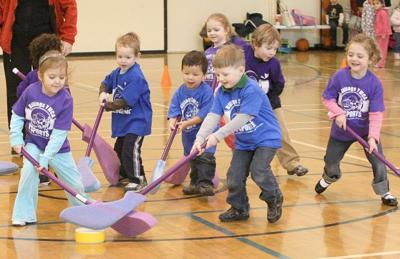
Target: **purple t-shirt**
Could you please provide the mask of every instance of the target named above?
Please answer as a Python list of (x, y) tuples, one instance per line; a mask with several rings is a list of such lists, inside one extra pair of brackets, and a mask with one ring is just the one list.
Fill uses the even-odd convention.
[[(23, 92), (21, 96), (13, 106), (12, 109), (17, 115), (25, 118), (25, 140), (26, 142), (35, 144), (40, 150), (44, 151), (49, 141), (53, 129), (63, 130), (67, 131), (71, 129), (73, 109), (73, 100), (69, 93), (64, 89), (60, 90), (55, 96), (48, 96), (42, 92), (42, 86), (40, 82), (37, 82), (32, 84)], [(60, 153), (70, 152), (70, 146), (68, 140), (66, 139), (59, 152)]]
[[(351, 76), (350, 69), (351, 68), (347, 67), (336, 72), (330, 80), (323, 94), (323, 98), (329, 100), (334, 99), (345, 112), (347, 120), (347, 125), (355, 131), (361, 136), (367, 136), (369, 132), (369, 112), (383, 112), (384, 110), (383, 89), (380, 81), (372, 72), (368, 70), (366, 75), (360, 79), (356, 79)], [(331, 136), (337, 140), (346, 141), (356, 140), (351, 135), (340, 128), (333, 121), (331, 131)]]
[[(209, 85), (212, 86), (214, 80), (215, 74), (214, 69), (212, 63), (212, 61), (217, 52), (220, 47), (211, 47), (206, 50), (205, 51), (204, 53), (208, 61), (208, 66), (204, 81)], [(231, 41), (226, 43), (227, 44), (231, 43), (241, 47), (242, 49), (247, 44), (243, 39), (237, 36), (233, 36), (235, 37), (232, 37)]]

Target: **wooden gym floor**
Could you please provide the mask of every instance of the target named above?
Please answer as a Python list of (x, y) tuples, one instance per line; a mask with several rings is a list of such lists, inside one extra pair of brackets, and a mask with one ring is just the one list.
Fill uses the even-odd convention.
[[(282, 218), (276, 224), (268, 224), (266, 217), (266, 204), (258, 199), (259, 190), (249, 178), (248, 191), (251, 207), (250, 218), (247, 222), (229, 223), (220, 223), (217, 215), (227, 209), (225, 179), (231, 153), (223, 142), (218, 146), (217, 159), (217, 171), (222, 181), (214, 197), (182, 196), (182, 186), (162, 185), (160, 191), (154, 195), (147, 195), (147, 201), (138, 209), (153, 215), (159, 222), (155, 227), (136, 238), (125, 238), (110, 228), (106, 230), (106, 242), (101, 244), (87, 245), (78, 244), (73, 240), (76, 226), (62, 222), (58, 215), (67, 205), (63, 191), (54, 184), (39, 190), (38, 225), (17, 228), (11, 226), (10, 220), (20, 174), (0, 176), (0, 258), (211, 258), (321, 258), (328, 257), (351, 258), (367, 257), (382, 258), (400, 257), (400, 219), (397, 208), (382, 206), (379, 198), (373, 193), (371, 185), (372, 173), (360, 146), (356, 142), (350, 149), (342, 163), (343, 178), (321, 195), (315, 195), (314, 184), (320, 179), (323, 166), (323, 157), (330, 130), (330, 123), (319, 99), (331, 74), (337, 71), (344, 52), (308, 51), (280, 55), (287, 83), (282, 98), (287, 124), (293, 142), (302, 159), (302, 164), (311, 171), (303, 177), (289, 176), (275, 159), (272, 165), (285, 198)], [(151, 88), (153, 111), (153, 134), (144, 139), (143, 156), (147, 178), (151, 180), (151, 173), (156, 162), (160, 157), (168, 135), (166, 116), (169, 100), (177, 86), (181, 85), (180, 64), (182, 54), (144, 55), (140, 63)], [(70, 83), (75, 103), (74, 117), (80, 122), (92, 125), (98, 110), (97, 96), (99, 83), (115, 66), (114, 58), (110, 56), (69, 58), (71, 73)], [(382, 141), (386, 158), (399, 166), (400, 134), (398, 128), (400, 124), (400, 78), (399, 71), (400, 63), (396, 63), (390, 54), (386, 69), (375, 71), (384, 84), (386, 110), (382, 132)], [(5, 107), (5, 80), (2, 68), (0, 94), (3, 100), (0, 104), (0, 161), (11, 161)], [(102, 188), (91, 196), (107, 201), (118, 199), (124, 194), (120, 187), (109, 187), (96, 161), (94, 171), (102, 183)], [(81, 133), (74, 127), (68, 136), (77, 162), (83, 156), (87, 145), (81, 139)], [(183, 155), (179, 135), (171, 150), (167, 162), (169, 167)], [(110, 113), (105, 113), (98, 132), (113, 145), (110, 135)], [(164, 64), (168, 64), (172, 80), (172, 87), (162, 87), (160, 82)], [(400, 181), (391, 171), (389, 177), (392, 194), (400, 198)], [(97, 161), (93, 152), (92, 158)]]

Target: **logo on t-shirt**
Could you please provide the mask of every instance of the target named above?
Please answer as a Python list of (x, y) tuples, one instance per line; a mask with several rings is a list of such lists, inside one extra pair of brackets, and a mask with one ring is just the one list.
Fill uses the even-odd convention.
[[(188, 98), (186, 98), (180, 105), (180, 107), (182, 111), (183, 116), (183, 120), (189, 120), (193, 118), (198, 114), (199, 110), (199, 104), (197, 100), (192, 97)], [(197, 126), (195, 125), (193, 125), (186, 128), (185, 131), (188, 131)]]
[(47, 104), (40, 102), (32, 102), (26, 107), (25, 111), (26, 115), (26, 119), (29, 121), (28, 128), (29, 131), (32, 135), (41, 137), (49, 140), (50, 135), (50, 131), (54, 128), (54, 125), (56, 118), (55, 112), (52, 107)]
[[(123, 87), (119, 85), (114, 89), (113, 90), (113, 100), (123, 99), (122, 93), (123, 89)], [(131, 114), (132, 110), (132, 108), (130, 107), (125, 107), (127, 108), (123, 108), (113, 111), (112, 112), (112, 113), (123, 114), (127, 115)], [(125, 87), (126, 86), (126, 82), (124, 82)]]
[(345, 111), (346, 113), (346, 117), (350, 119), (363, 119), (363, 113), (368, 112), (369, 108), (369, 101), (367, 96), (362, 89), (351, 86), (343, 87), (340, 92), (338, 102)]
[[(229, 120), (233, 120), (234, 117), (239, 113), (240, 113), (240, 99), (235, 99), (228, 102), (224, 109), (224, 112), (226, 116)], [(250, 133), (255, 131), (258, 127), (253, 121), (254, 120), (250, 120), (244, 125), (236, 131), (235, 130), (235, 134), (246, 133)]]
[(270, 85), (269, 82), (268, 77), (269, 79), (269, 73), (264, 73), (264, 75), (258, 76), (257, 73), (251, 70), (247, 70), (249, 71), (246, 71), (246, 75), (250, 78), (256, 81), (261, 88), (264, 92), (266, 94), (268, 93)]

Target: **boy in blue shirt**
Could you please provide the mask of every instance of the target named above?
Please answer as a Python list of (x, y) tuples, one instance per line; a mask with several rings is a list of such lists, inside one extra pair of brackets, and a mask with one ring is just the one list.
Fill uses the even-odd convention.
[(140, 42), (138, 36), (134, 33), (130, 32), (118, 38), (116, 44), (116, 59), (118, 66), (101, 82), (99, 100), (101, 104), (106, 100), (109, 93), (112, 93), (112, 101), (104, 103), (106, 111), (112, 111), (112, 137), (117, 139), (115, 143), (114, 148), (121, 162), (120, 174), (121, 178), (128, 178), (129, 182), (125, 187), (125, 191), (131, 191), (140, 192), (147, 184), (141, 156), (141, 147), (145, 136), (151, 134), (152, 110), (150, 100), (150, 90), (138, 63), (136, 62), (140, 54)]
[[(243, 50), (229, 43), (218, 50), (213, 60), (213, 64), (219, 83), (223, 85), (217, 90), (211, 111), (205, 119), (196, 137), (194, 148), (202, 152), (201, 144), (206, 142), (206, 149), (215, 145), (229, 134), (234, 133), (236, 138), (235, 143), (236, 148), (233, 152), (233, 156), (227, 175), (228, 194), (227, 201), (232, 207), (219, 216), (220, 221), (225, 222), (249, 219), (249, 204), (246, 189), (246, 180), (249, 174), (261, 190), (260, 199), (265, 201), (268, 205), (268, 213), (267, 218), (270, 223), (276, 222), (281, 216), (282, 210), (283, 196), (271, 168), (270, 164), (277, 150), (281, 145), (281, 135), (279, 125), (268, 99), (256, 82), (248, 78), (245, 73), (245, 60)], [(213, 132), (218, 126), (219, 119), (225, 114), (230, 120), (224, 126)]]
[[(198, 51), (192, 51), (183, 56), (181, 68), (184, 83), (177, 89), (172, 98), (168, 114), (169, 122), (171, 130), (173, 130), (178, 116), (182, 117), (179, 123), (179, 128), (182, 132), (182, 141), (185, 156), (189, 155), (199, 129), (203, 120), (211, 109), (213, 98), (213, 92), (209, 85), (203, 81), (207, 70), (208, 62), (204, 54)], [(214, 195), (212, 180), (215, 174), (216, 163), (214, 154), (215, 152), (215, 147), (212, 147), (201, 155), (190, 162), (191, 171), (190, 176), (191, 179), (190, 184), (183, 189), (183, 193), (187, 195), (194, 194), (200, 194), (210, 196)]]

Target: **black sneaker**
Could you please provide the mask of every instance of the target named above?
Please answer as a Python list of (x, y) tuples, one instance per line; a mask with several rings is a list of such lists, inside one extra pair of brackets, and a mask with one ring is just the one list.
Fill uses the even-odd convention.
[(39, 177), (39, 187), (41, 187), (48, 186), (50, 183), (50, 179), (45, 175), (40, 174)]
[(184, 195), (189, 195), (200, 194), (200, 192), (199, 187), (193, 184), (191, 184), (189, 185), (184, 187), (182, 191)]
[(199, 191), (201, 195), (208, 196), (214, 196), (214, 192), (213, 187), (211, 184), (205, 183), (201, 183), (199, 187)]
[(246, 220), (249, 218), (249, 214), (248, 211), (243, 210), (239, 210), (233, 207), (230, 208), (230, 209), (223, 213), (219, 215), (219, 218), (221, 222), (228, 222), (235, 221)]
[(382, 203), (385, 205), (390, 206), (396, 206), (398, 205), (398, 201), (397, 201), (396, 197), (395, 197), (389, 193), (386, 194), (382, 197), (381, 198)]
[(268, 207), (268, 211), (267, 216), (268, 222), (273, 223), (279, 220), (282, 214), (282, 212), (283, 196), (281, 195), (272, 200), (267, 201)]
[(308, 173), (308, 169), (302, 166), (303, 165), (300, 165), (296, 166), (293, 170), (289, 171), (287, 171), (288, 176), (289, 175), (293, 175), (302, 176)]
[(315, 186), (315, 192), (319, 194), (320, 194), (325, 191), (328, 187), (323, 187), (320, 183), (320, 179)]

